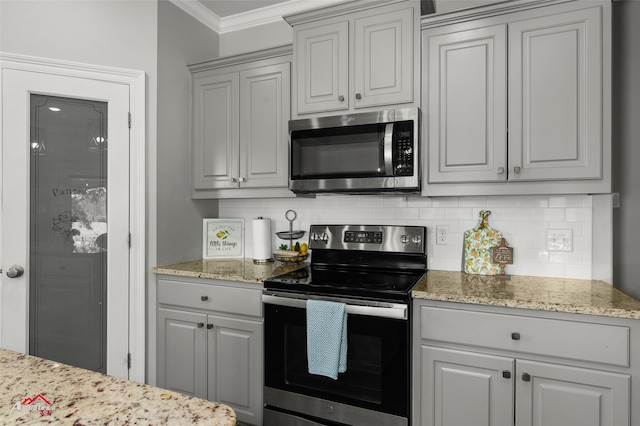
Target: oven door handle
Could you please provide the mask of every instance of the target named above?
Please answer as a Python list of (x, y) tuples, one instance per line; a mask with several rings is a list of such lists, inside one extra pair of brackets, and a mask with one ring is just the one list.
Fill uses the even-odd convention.
[[(369, 306), (345, 304), (345, 313), (350, 314), (377, 317), (407, 320), (407, 305), (401, 304), (389, 304), (389, 306)], [(263, 303), (290, 307), (306, 309), (306, 303), (307, 299), (300, 299), (263, 294), (262, 299)]]

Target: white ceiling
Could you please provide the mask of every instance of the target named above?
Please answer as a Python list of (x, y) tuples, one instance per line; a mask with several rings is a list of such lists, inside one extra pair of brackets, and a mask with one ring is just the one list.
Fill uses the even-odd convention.
[(197, 0), (201, 3), (208, 9), (215, 13), (218, 17), (223, 18), (230, 16), (248, 12), (286, 2), (288, 0), (210, 0)]
[(168, 0), (220, 34), (227, 32), (281, 20), (283, 16), (323, 7), (333, 4), (346, 2), (351, 0)]

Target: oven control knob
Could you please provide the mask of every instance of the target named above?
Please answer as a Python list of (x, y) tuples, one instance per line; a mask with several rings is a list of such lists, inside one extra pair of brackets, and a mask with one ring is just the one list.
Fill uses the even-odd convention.
[(421, 235), (416, 235), (411, 238), (413, 239), (411, 239), (414, 244), (420, 244), (422, 243), (422, 239)]
[(400, 239), (401, 243), (406, 244), (410, 242), (410, 236), (405, 234), (404, 234), (400, 236)]
[(325, 408), (325, 412), (328, 414), (329, 414), (333, 413), (334, 409), (335, 408), (331, 405), (327, 405)]

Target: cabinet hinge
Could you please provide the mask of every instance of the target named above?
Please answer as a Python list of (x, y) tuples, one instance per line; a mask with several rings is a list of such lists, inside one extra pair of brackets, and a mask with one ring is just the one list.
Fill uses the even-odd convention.
[(127, 368), (130, 369), (131, 369), (131, 353), (128, 353), (127, 356)]
[(131, 248), (132, 246), (132, 236), (130, 232), (128, 235), (128, 247)]
[(132, 121), (132, 116), (130, 112), (128, 112), (128, 127), (130, 130)]

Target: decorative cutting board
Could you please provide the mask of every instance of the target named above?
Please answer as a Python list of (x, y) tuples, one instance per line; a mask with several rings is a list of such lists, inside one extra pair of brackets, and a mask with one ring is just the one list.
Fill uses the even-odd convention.
[(488, 221), (488, 216), (492, 213), (487, 210), (479, 211), (478, 225), (464, 233), (463, 269), (465, 273), (469, 274), (490, 275), (495, 275), (500, 273), (500, 265), (492, 263), (492, 251), (493, 247), (499, 245), (502, 238), (501, 233), (497, 230), (490, 227)]

